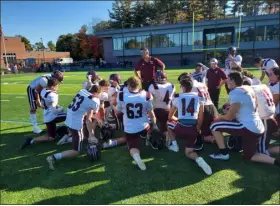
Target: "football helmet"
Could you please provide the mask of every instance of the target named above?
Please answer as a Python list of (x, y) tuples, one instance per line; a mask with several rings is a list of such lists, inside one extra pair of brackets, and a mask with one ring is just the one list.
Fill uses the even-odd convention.
[(154, 130), (147, 136), (149, 137), (145, 140), (148, 141), (149, 145), (154, 149), (160, 150), (164, 148), (166, 143), (166, 136), (162, 133), (160, 131)]
[(64, 78), (63, 75), (63, 73), (58, 70), (54, 71), (51, 75), (51, 77), (55, 78), (60, 82), (62, 82)]
[(240, 152), (242, 149), (242, 143), (241, 138), (240, 136), (236, 136), (230, 135), (227, 139), (227, 147), (234, 152)]
[(116, 81), (120, 86), (121, 82), (121, 78), (119, 74), (111, 74), (109, 78), (110, 82), (112, 81)]
[(65, 135), (68, 135), (69, 131), (68, 132), (68, 127), (66, 126), (61, 126), (57, 128), (56, 131), (56, 136), (57, 138), (61, 138)]
[(103, 125), (100, 130), (100, 137), (102, 142), (108, 142), (110, 138), (111, 140), (113, 136), (113, 131), (109, 124), (107, 123)]
[(91, 70), (87, 73), (86, 78), (88, 79), (90, 75), (91, 77), (91, 82), (93, 83), (99, 80), (99, 76), (98, 73), (93, 70)]
[(165, 72), (161, 71), (157, 71), (155, 75), (154, 79), (156, 83), (162, 84), (166, 83), (167, 80), (167, 76)]

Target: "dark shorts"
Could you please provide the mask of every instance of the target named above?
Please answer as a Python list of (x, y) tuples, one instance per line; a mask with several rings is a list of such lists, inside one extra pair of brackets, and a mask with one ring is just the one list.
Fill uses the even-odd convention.
[(110, 107), (110, 102), (109, 101), (105, 101), (104, 104), (104, 108), (106, 108)]
[(263, 134), (260, 134), (254, 133), (247, 129), (242, 123), (235, 121), (214, 121), (216, 122), (212, 123), (210, 127), (211, 131), (215, 131), (224, 132), (234, 136), (239, 136), (241, 137), (243, 153), (243, 158), (247, 160), (251, 160), (251, 159), (255, 154), (258, 150), (258, 146), (260, 139)]
[(29, 85), (27, 88), (27, 92), (30, 108), (31, 110), (35, 110), (37, 109), (36, 100), (36, 94), (35, 89), (32, 89)]
[(176, 137), (180, 138), (181, 139), (185, 140), (185, 147), (190, 148), (194, 148), (194, 146), (196, 142), (198, 134), (196, 127), (196, 125), (189, 125), (191, 126), (184, 125), (178, 122), (174, 121), (168, 121), (167, 124), (168, 128), (172, 129), (175, 133)]
[(81, 152), (82, 150), (82, 146), (83, 136), (84, 138), (82, 130), (76, 130), (69, 128), (70, 131), (72, 135), (72, 149), (76, 151)]
[(203, 123), (201, 129), (201, 135), (203, 136), (207, 136), (212, 135), (212, 133), (210, 129), (210, 125), (211, 125), (213, 121), (217, 120), (218, 116), (219, 116), (216, 107), (213, 105), (205, 105), (204, 108), (204, 116)]
[(150, 125), (148, 125), (143, 131), (136, 133), (132, 133), (134, 134), (126, 133), (125, 131), (125, 137), (127, 142), (128, 148), (129, 150), (133, 148), (139, 149), (140, 147), (140, 139), (141, 139), (140, 135), (143, 136), (147, 136), (148, 133), (150, 129)]
[(142, 89), (145, 89), (143, 90), (148, 91), (149, 87), (153, 82), (154, 81), (148, 81), (146, 82), (142, 82)]
[(156, 120), (159, 126), (160, 131), (162, 132), (166, 132), (167, 130), (167, 123), (169, 112), (170, 111), (166, 109), (156, 108), (155, 110), (154, 108), (155, 117), (156, 115)]
[(64, 122), (66, 119), (66, 113), (59, 113), (55, 119), (50, 122), (45, 123), (47, 128), (47, 133), (49, 137), (54, 138), (56, 137), (56, 124), (62, 122)]
[(263, 135), (261, 136), (260, 141), (258, 147), (258, 152), (261, 153), (266, 154), (270, 154), (267, 151), (270, 140), (270, 138), (275, 131), (276, 133), (278, 128), (278, 124), (277, 121), (273, 118), (269, 118), (271, 119), (266, 119), (262, 120), (265, 128), (265, 131)]

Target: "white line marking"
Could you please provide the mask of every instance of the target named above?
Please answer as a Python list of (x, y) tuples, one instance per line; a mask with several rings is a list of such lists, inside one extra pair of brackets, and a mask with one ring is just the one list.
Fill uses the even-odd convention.
[(10, 83), (13, 84), (18, 84), (23, 82), (13, 82), (15, 83)]
[(14, 97), (17, 98), (24, 98), (26, 97), (19, 96)]
[(11, 100), (0, 100), (4, 102), (9, 102)]
[[(31, 125), (33, 124), (27, 121), (12, 120), (0, 120), (1, 123), (11, 123), (26, 124)], [(38, 125), (43, 125), (44, 123), (43, 122), (39, 122)], [(57, 125), (63, 125), (63, 121), (62, 123), (57, 123)]]
[(3, 83), (2, 84), (6, 85), (10, 83), (5, 83), (7, 82)]

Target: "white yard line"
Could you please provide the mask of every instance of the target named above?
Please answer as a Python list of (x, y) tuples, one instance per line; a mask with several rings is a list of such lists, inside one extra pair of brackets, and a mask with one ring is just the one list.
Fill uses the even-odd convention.
[(0, 100), (4, 102), (9, 102), (11, 100)]

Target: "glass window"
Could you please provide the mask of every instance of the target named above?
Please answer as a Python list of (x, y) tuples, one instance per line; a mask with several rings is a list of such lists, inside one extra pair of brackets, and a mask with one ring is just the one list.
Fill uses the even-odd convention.
[(139, 36), (137, 37), (136, 38), (136, 48), (142, 48), (143, 46), (142, 38), (143, 37)]
[(214, 46), (215, 44), (215, 34), (211, 33), (210, 34), (206, 34), (206, 46)]
[(279, 25), (269, 25), (267, 26), (266, 27), (265, 40), (278, 40), (280, 39), (279, 36)]
[[(202, 32), (194, 32), (194, 35), (192, 32), (188, 32), (188, 45), (193, 45), (193, 41), (194, 43), (194, 45), (202, 45), (203, 36)], [(195, 39), (192, 39), (193, 38)]]
[[(241, 28), (240, 35), (240, 41), (243, 42), (248, 42), (253, 41), (254, 37), (254, 29), (251, 27), (247, 28)], [(236, 38), (238, 42), (238, 29), (236, 33), (237, 34), (237, 38)]]
[(123, 38), (114, 38), (113, 41), (113, 50), (122, 50), (123, 49), (122, 44), (123, 46), (122, 39)]
[(168, 34), (169, 47), (174, 47), (175, 46), (174, 39), (174, 34)]
[(152, 47), (154, 48), (158, 48), (160, 43), (159, 38), (160, 40), (160, 36), (156, 35), (153, 35), (152, 38)]
[(183, 33), (183, 45), (186, 46), (188, 45), (188, 35), (185, 31), (185, 33)]
[(174, 41), (174, 46), (180, 46), (181, 44), (181, 40), (180, 33), (175, 33), (174, 35), (173, 33)]
[(151, 45), (151, 40), (149, 36), (142, 36), (143, 47), (149, 48), (151, 47), (150, 43)]
[(265, 35), (265, 26), (257, 26), (255, 32), (256, 30), (256, 41), (264, 41)]
[(136, 38), (134, 37), (127, 37), (125, 43), (125, 49), (135, 49), (136, 47)]
[(159, 45), (161, 48), (168, 47), (169, 43), (168, 45), (169, 41), (167, 40), (169, 40), (167, 35), (161, 35), (160, 38), (160, 45)]

